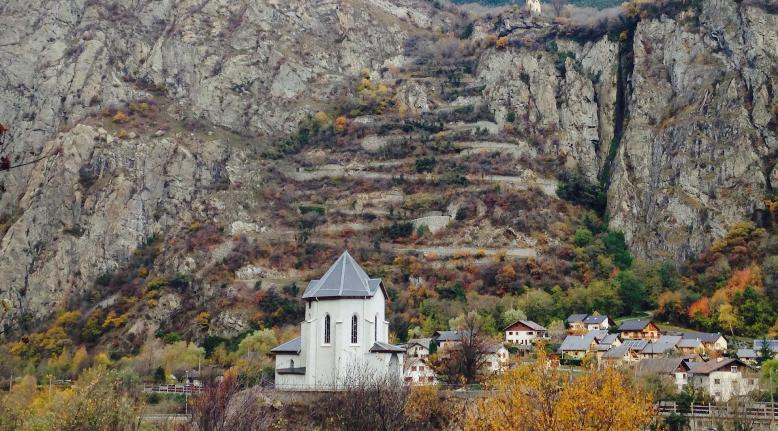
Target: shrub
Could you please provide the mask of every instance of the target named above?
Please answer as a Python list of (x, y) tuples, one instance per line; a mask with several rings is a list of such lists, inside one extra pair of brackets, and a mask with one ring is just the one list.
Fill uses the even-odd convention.
[(122, 111), (118, 111), (112, 118), (112, 122), (118, 124), (126, 123), (128, 121), (129, 117)]
[(413, 226), (411, 222), (397, 223), (396, 222), (384, 229), (384, 235), (393, 240), (396, 239), (410, 236), (413, 232)]
[(593, 240), (593, 234), (589, 229), (583, 228), (576, 229), (574, 241), (577, 246), (582, 247), (589, 245)]
[(420, 173), (425, 172), (431, 172), (434, 168), (437, 163), (436, 157), (424, 157), (422, 158), (416, 159), (415, 163), (415, 167), (416, 171)]
[(565, 177), (559, 184), (557, 188), (557, 194), (560, 198), (589, 207), (598, 213), (603, 214), (607, 206), (607, 197), (605, 189), (602, 185), (593, 183), (581, 175), (578, 174)]

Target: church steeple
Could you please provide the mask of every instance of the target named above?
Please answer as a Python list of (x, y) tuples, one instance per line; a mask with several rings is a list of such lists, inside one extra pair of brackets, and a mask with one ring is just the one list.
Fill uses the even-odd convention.
[(328, 270), (321, 279), (310, 281), (303, 295), (303, 299), (364, 298), (369, 298), (376, 294), (379, 287), (383, 290), (382, 280), (370, 278), (364, 270), (346, 250)]

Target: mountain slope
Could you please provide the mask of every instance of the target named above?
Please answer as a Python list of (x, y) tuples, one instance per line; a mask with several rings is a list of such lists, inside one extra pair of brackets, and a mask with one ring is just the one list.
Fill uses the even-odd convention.
[[(778, 112), (774, 87), (778, 48), (774, 31), (777, 13), (753, 2), (705, 1), (702, 10), (678, 1), (623, 10), (618, 18), (551, 23), (514, 11), (473, 21), (425, 2), (376, 0), (317, 2), (231, 1), (137, 2), (130, 6), (110, 1), (59, 1), (0, 5), (0, 65), (0, 118), (11, 126), (10, 153), (18, 163), (43, 155), (46, 159), (28, 167), (1, 173), (0, 297), (13, 304), (2, 328), (31, 328), (58, 309), (81, 309), (84, 318), (112, 313), (130, 318), (116, 329), (133, 345), (164, 330), (183, 328), (207, 307), (213, 323), (190, 329), (192, 337), (236, 335), (258, 320), (270, 325), (294, 318), (294, 282), (306, 279), (344, 247), (355, 248), (381, 272), (393, 266), (394, 257), (421, 252), (442, 268), (459, 268), (461, 255), (529, 257), (527, 282), (545, 289), (586, 284), (592, 275), (573, 273), (568, 242), (587, 205), (609, 213), (611, 228), (623, 231), (635, 255), (680, 261), (696, 254), (735, 223), (761, 209), (770, 184)], [(556, 197), (559, 182), (568, 190), (574, 205)], [(264, 300), (263, 316), (252, 316), (252, 307)], [(275, 309), (290, 311), (282, 320), (273, 317)]]

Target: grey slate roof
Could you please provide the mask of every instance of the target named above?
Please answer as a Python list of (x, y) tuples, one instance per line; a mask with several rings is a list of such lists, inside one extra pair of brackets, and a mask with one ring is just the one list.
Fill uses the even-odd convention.
[(398, 346), (392, 345), (384, 342), (376, 341), (369, 351), (372, 353), (401, 353), (405, 352), (405, 349)]
[(682, 340), (682, 336), (677, 336), (663, 335), (657, 340), (646, 345), (642, 351), (643, 354), (664, 354), (675, 348), (680, 341)]
[(648, 343), (646, 340), (625, 340), (622, 345), (628, 346), (631, 350), (640, 351), (641, 351), (645, 348)]
[(439, 342), (456, 341), (461, 341), (462, 335), (459, 331), (436, 331), (432, 338)]
[(501, 343), (491, 343), (487, 345), (486, 345), (484, 349), (485, 352), (490, 353), (497, 353), (500, 349), (504, 347)]
[(684, 339), (698, 339), (704, 343), (713, 343), (717, 341), (723, 335), (719, 333), (705, 333), (691, 332), (687, 332), (682, 334)]
[(518, 320), (506, 326), (503, 330), (504, 331), (506, 330), (512, 326), (518, 324), (516, 323), (520, 323), (524, 325), (534, 331), (546, 331), (546, 328), (540, 325), (533, 321), (527, 320)]
[(407, 343), (406, 342), (406, 347), (410, 347), (412, 344), (416, 344), (421, 346), (427, 349), (429, 349), (430, 341), (431, 343), (432, 338), (417, 338), (413, 339), (409, 339)]
[(758, 357), (758, 356), (757, 352), (753, 349), (738, 349), (737, 352), (737, 357), (740, 359), (754, 359)]
[(597, 342), (596, 341), (595, 333), (600, 331), (591, 331), (584, 335), (570, 335), (565, 338), (559, 348), (559, 352), (574, 351), (588, 351), (593, 341)]
[(619, 331), (641, 331), (648, 326), (651, 321), (649, 320), (628, 320), (623, 322), (619, 328), (618, 327)]
[(600, 340), (600, 343), (604, 345), (611, 345), (615, 343), (618, 340), (619, 334), (608, 334)]
[(583, 320), (587, 318), (588, 314), (572, 314), (566, 319), (566, 323), (568, 324), (576, 322), (583, 322)]
[(688, 339), (683, 339), (678, 343), (677, 347), (679, 348), (690, 349), (694, 349), (701, 348), (702, 344), (701, 340), (694, 338), (696, 339), (686, 338)]
[(274, 348), (270, 351), (271, 353), (282, 354), (299, 354), (301, 351), (301, 337), (296, 337), (298, 338), (293, 339)]
[(691, 373), (698, 374), (707, 375), (723, 368), (727, 368), (733, 366), (738, 366), (747, 368), (751, 368), (739, 359), (731, 358), (720, 358), (721, 360), (714, 359), (707, 362), (694, 364)]
[(583, 321), (584, 324), (601, 324), (607, 320), (610, 320), (608, 316), (604, 315), (588, 315)]
[(386, 292), (380, 279), (371, 279), (346, 250), (319, 280), (310, 281), (303, 295), (303, 299), (315, 298), (319, 299), (338, 298), (367, 298), (372, 297), (380, 287), (386, 297)]
[(655, 358), (643, 359), (636, 364), (636, 372), (642, 374), (650, 375), (663, 374), (673, 374), (677, 371), (682, 372), (690, 371), (690, 367), (684, 358), (680, 357), (668, 357), (666, 358)]
[(600, 342), (610, 335), (607, 330), (592, 330), (587, 333), (587, 334), (591, 334), (592, 337), (599, 342)]
[(612, 348), (603, 354), (603, 358), (614, 359), (619, 359), (624, 357), (631, 350), (628, 345), (624, 345), (617, 346)]

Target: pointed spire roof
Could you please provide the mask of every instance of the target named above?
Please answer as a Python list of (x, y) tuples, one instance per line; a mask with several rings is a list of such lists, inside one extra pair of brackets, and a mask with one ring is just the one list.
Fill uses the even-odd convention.
[(386, 297), (388, 297), (381, 280), (370, 278), (349, 253), (345, 251), (328, 270), (321, 279), (310, 281), (303, 295), (303, 299), (315, 298), (320, 299), (347, 298), (368, 298), (373, 296), (380, 287)]

